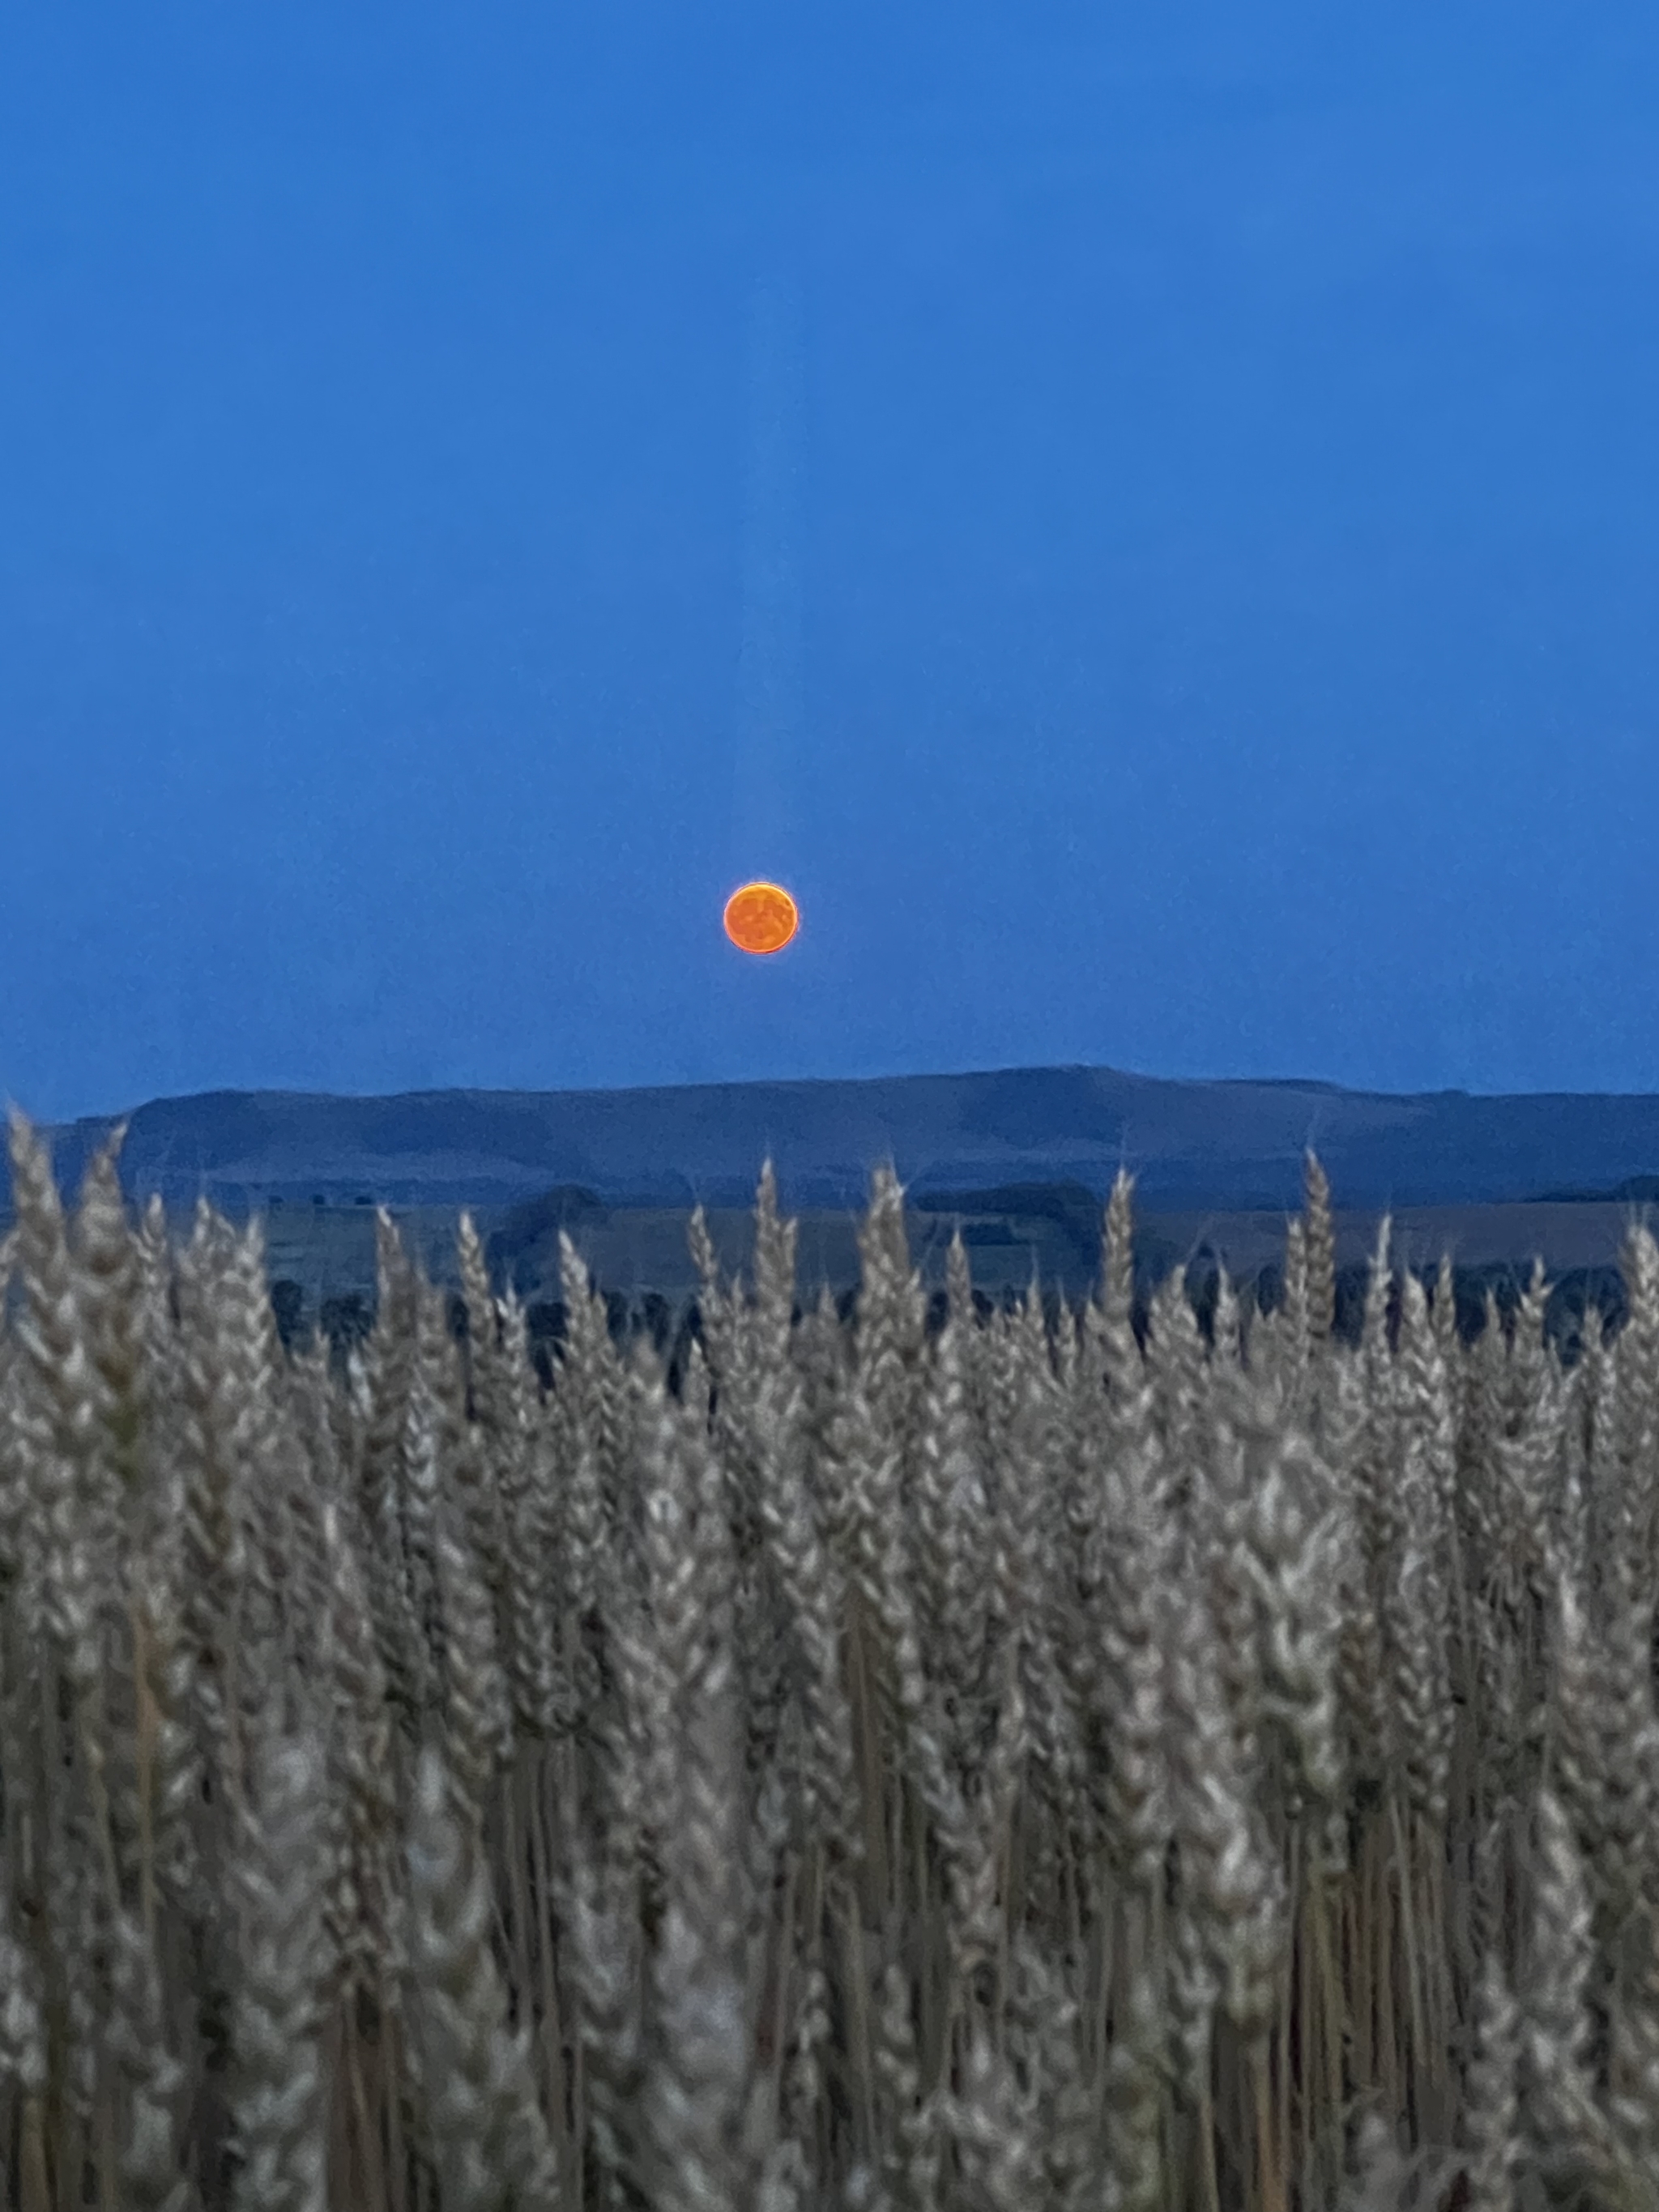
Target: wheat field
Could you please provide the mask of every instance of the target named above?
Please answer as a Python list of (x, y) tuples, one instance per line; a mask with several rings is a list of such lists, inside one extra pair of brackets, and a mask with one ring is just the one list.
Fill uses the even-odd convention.
[(204, 1204), (186, 1239), (122, 1199), (118, 1131), (67, 1209), (38, 1135), (11, 1116), (15, 1225), (0, 1250), (0, 2173), (21, 2212), (1294, 2212), (1659, 2207), (1659, 1741), (1653, 1624), (1659, 1559), (1659, 1247), (1632, 1225), (1621, 1254), (1629, 1317), (1610, 1341), (1592, 1312), (1570, 1369), (1544, 1335), (1541, 1269), (1514, 1316), (1462, 1340), (1444, 1261), (1432, 1298), (1379, 1237), (1358, 1344), (1335, 1334), (1330, 1192), (1311, 1153), (1278, 1307), (1262, 1314), (1224, 1282), (1207, 1332), (1175, 1274), (1135, 1313), (1129, 1180), (1106, 1207), (1097, 1291), (1079, 1310), (979, 1313), (958, 1239), (942, 1328), (930, 1329), (891, 1171), (872, 1178), (854, 1320), (794, 1303), (794, 1233), (762, 1171), (752, 1284), (723, 1284), (699, 1213), (700, 1328), (670, 1368), (648, 1339), (619, 1344), (568, 1238), (561, 1245), (567, 1330), (547, 1389), (466, 1215), (458, 1228), (465, 1329), (380, 1216), (375, 1326), (343, 1358), (277, 1337), (258, 1219), (239, 1232)]

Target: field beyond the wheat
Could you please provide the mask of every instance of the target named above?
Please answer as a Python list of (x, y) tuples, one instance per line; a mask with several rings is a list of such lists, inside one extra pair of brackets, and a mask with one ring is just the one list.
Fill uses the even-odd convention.
[(1334, 2212), (1659, 2211), (1659, 1245), (1628, 1228), (1618, 1335), (1591, 1309), (1571, 1367), (1546, 1334), (1541, 1271), (1516, 1310), (1460, 1334), (1447, 1260), (1431, 1291), (1377, 1239), (1356, 1343), (1338, 1332), (1332, 1196), (1313, 1156), (1271, 1312), (1222, 1279), (1201, 1326), (1177, 1268), (1137, 1306), (1128, 1178), (1106, 1207), (1096, 1294), (983, 1311), (958, 1237), (931, 1316), (891, 1173), (872, 1179), (854, 1313), (796, 1306), (796, 1233), (761, 1173), (749, 1280), (724, 1280), (702, 1213), (690, 1224), (698, 1306), (670, 1346), (615, 1332), (569, 1237), (559, 1248), (564, 1329), (547, 1378), (466, 1215), (456, 1246), (463, 1322), (379, 1212), (374, 1328), (360, 1345), (282, 1342), (259, 1220), (238, 1231), (204, 1204), (185, 1237), (123, 1202), (118, 1133), (69, 1209), (29, 1123), (11, 1117), (15, 1224), (0, 1250), (0, 2174), (22, 2212)]

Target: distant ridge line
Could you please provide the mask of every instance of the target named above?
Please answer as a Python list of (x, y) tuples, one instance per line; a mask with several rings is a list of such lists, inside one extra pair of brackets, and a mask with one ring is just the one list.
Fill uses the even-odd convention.
[(1351, 1091), (1319, 1079), (1161, 1078), (1081, 1063), (957, 1073), (788, 1079), (537, 1091), (465, 1087), (368, 1095), (227, 1089), (147, 1102), (127, 1113), (83, 1117), (46, 1130), (66, 1195), (118, 1120), (129, 1121), (121, 1174), (128, 1195), (186, 1206), (201, 1195), (231, 1213), (270, 1203), (368, 1199), (397, 1206), (516, 1206), (559, 1185), (584, 1185), (608, 1206), (750, 1205), (764, 1158), (772, 1158), (785, 1206), (863, 1210), (874, 1167), (889, 1158), (913, 1197), (1038, 1182), (1081, 1185), (1103, 1204), (1121, 1165), (1133, 1174), (1142, 1209), (1297, 1210), (1305, 1150), (1314, 1145), (1343, 1209), (1524, 1202), (1659, 1198), (1659, 1095), (1401, 1093)]

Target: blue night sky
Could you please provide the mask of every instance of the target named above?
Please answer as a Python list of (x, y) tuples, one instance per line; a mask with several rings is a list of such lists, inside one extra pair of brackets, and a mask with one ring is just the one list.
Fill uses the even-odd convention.
[[(207, 1088), (574, 1087), (1097, 1062), (1164, 1076), (1306, 1076), (1383, 1090), (1659, 1090), (1659, 13), (1650, 6), (1216, 4), (70, 4), (8, 11), (0, 88), (0, 1091), (47, 1120)], [(746, 957), (721, 933), (726, 896), (751, 874), (787, 884), (803, 925), (783, 954)]]

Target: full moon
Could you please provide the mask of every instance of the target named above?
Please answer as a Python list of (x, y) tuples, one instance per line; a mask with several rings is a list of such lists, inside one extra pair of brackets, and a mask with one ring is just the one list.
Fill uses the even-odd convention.
[(764, 880), (747, 883), (730, 896), (724, 911), (724, 926), (728, 938), (739, 950), (753, 954), (769, 954), (779, 951), (794, 937), (799, 927), (799, 910), (791, 895), (777, 884)]

